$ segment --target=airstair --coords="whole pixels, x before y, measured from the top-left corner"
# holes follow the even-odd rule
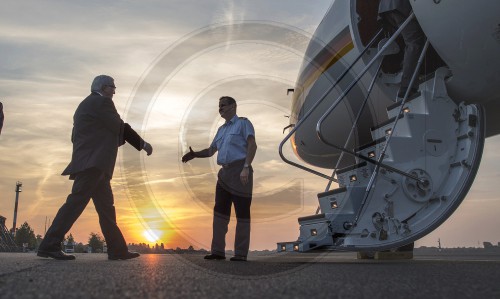
[[[327,92],[294,127],[280,145],[280,155],[285,162],[327,179],[328,184],[324,192],[318,194],[319,207],[316,214],[299,218],[300,234],[296,241],[277,243],[278,252],[293,251],[304,252],[317,249],[348,251],[378,251],[401,247],[418,239],[434,230],[448,218],[460,204],[470,188],[478,170],[484,144],[484,114],[480,106],[454,102],[447,94],[445,83],[452,75],[447,68],[439,68],[431,75],[417,83],[418,72],[428,46],[426,42],[410,84],[418,87],[418,92],[411,95],[409,90],[404,97],[387,108],[388,120],[370,129],[372,142],[355,148],[348,148],[349,139],[342,146],[325,139],[322,125],[324,121],[370,68],[376,68],[363,108],[378,77],[383,56],[394,53],[394,40],[413,17],[413,13],[392,37],[379,43],[378,52],[356,79],[349,85],[318,121],[315,132],[321,141],[346,155],[355,156],[356,164],[341,169],[335,168],[331,177],[288,160],[283,156],[282,147],[317,106],[325,99]],[[361,114],[360,109],[351,131],[350,138]],[[338,182],[339,188],[330,190],[331,182]],[[342,80],[352,64],[337,81]],[[364,54],[364,50],[353,64]],[[377,35],[367,47],[376,40]]]

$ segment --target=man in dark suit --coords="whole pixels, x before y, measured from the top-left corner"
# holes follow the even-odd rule
[[[113,77],[101,75],[95,78],[91,86],[91,94],[80,103],[74,115],[74,125],[72,133],[73,152],[71,161],[61,175],[69,175],[74,182],[71,193],[58,212],[39,247],[38,256],[64,260],[75,259],[75,256],[66,254],[61,250],[61,243],[65,236],[92,198],[99,217],[100,226],[108,247],[108,260],[123,260],[138,257],[139,253],[129,252],[124,238],[116,222],[116,215],[112,190],[110,184],[114,169],[118,147],[127,142],[139,150],[145,149],[149,157],[153,151],[152,147],[139,136],[128,124],[124,123],[117,112],[112,100],[116,88]]]
[[[414,93],[418,90],[416,87],[410,87],[409,85],[414,71],[417,65],[419,56],[424,46],[426,38],[417,20],[414,17],[401,33],[406,46],[405,48],[403,64],[403,71],[400,88],[398,92],[398,98],[403,98],[408,88],[411,88],[410,95]],[[395,31],[408,18],[412,11],[412,8],[408,0],[381,0],[379,4],[379,15],[384,22]]]

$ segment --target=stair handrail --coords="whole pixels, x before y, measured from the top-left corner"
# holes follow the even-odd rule
[[[412,87],[415,81],[421,65],[422,64],[429,45],[429,40],[427,39],[420,55],[415,69],[412,75],[409,85],[401,102],[397,116],[401,115],[403,111],[403,108],[409,96]],[[355,227],[363,210],[365,204],[370,194],[370,192],[375,180],[378,175],[380,167],[377,165],[374,170],[371,177],[366,189],[365,194],[362,201],[355,218],[353,225]],[[377,161],[381,162],[384,159],[386,151],[390,142],[400,117],[396,117],[390,132],[386,138],[386,142]],[[418,182],[425,183],[424,179],[420,180],[419,178]]]
[[[381,68],[382,64],[382,60],[380,60],[380,62],[367,90],[367,93],[355,119],[352,126],[348,136],[347,135],[346,141],[344,144],[344,148],[347,148],[348,144],[349,143],[357,124],[358,123],[364,109],[365,108],[374,86]],[[335,174],[337,170],[345,154],[346,153],[342,151],[341,153],[334,169]]]
[[[355,120],[352,126],[349,134],[345,143],[344,148],[346,148],[347,147],[351,137],[356,127],[357,122],[358,122],[367,103],[372,91],[379,73],[380,72],[383,60],[381,59],[378,66],[376,71],[367,90],[367,94],[359,110]],[[341,153],[335,167],[333,172],[332,177],[334,177],[342,159],[343,159],[345,153],[341,151]],[[329,191],[331,185],[331,181],[329,181],[327,187],[325,188],[325,192]],[[319,205],[316,211],[316,214],[319,214],[320,210],[320,206]]]
[[[385,51],[395,40],[414,17],[413,11],[410,15],[389,39],[360,73],[342,93],[318,121],[316,127],[316,132],[319,139],[324,143],[335,148],[336,149],[378,166],[397,173],[417,181],[422,182],[419,178],[410,174],[368,157],[334,144],[326,140],[322,132],[321,126],[325,120],[340,103],[352,89],[361,79],[376,61],[383,55]]]
[[[409,85],[408,89],[407,89],[399,107],[397,115],[398,116],[402,114],[404,105],[405,105],[410,93],[412,87],[415,81],[421,65],[425,56],[425,54],[429,45],[429,41],[426,40],[415,69],[412,75]],[[391,128],[390,132],[386,138],[386,142],[384,145],[379,158],[378,161],[382,161],[384,159],[385,153],[391,140],[400,117],[396,117]],[[367,187],[371,188],[374,178],[373,174]],[[378,173],[378,166],[376,166],[375,169]]]
[[[282,141],[279,146],[279,154],[282,160],[286,163],[316,175],[322,177],[331,181],[338,182],[332,175],[331,177],[307,167],[294,162],[286,158],[283,153],[283,146],[290,138],[312,113],[327,96],[337,85],[349,72],[352,68],[362,57],[370,48],[383,32],[383,29],[380,29],[368,44],[363,50],[356,58],[344,71],[334,83],[320,98],[308,111],[304,116],[294,127],[287,135]]]

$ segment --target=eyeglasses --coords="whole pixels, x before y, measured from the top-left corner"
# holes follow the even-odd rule
[[[219,108],[220,108],[231,105],[232,104],[219,104]]]
[[[115,88],[116,90],[116,86],[112,85],[103,85],[108,87]]]

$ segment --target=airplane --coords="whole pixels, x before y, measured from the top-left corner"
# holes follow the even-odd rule
[[[457,209],[472,185],[480,164],[485,138],[499,134],[500,80],[500,2],[487,0],[469,1],[465,0],[445,1],[438,0],[410,1],[413,11],[409,18],[416,18],[428,39],[412,79],[419,88],[416,94],[408,93],[398,101],[397,94],[401,77],[401,63],[405,47],[398,30],[390,36],[385,33],[377,19],[379,0],[334,0],[314,34],[306,51],[293,95],[290,131],[279,147],[280,156],[287,163],[324,179],[326,186],[318,195],[319,207],[315,214],[298,218],[300,229],[298,240],[277,243],[277,252],[305,252],[319,249],[360,252],[389,250],[411,244],[437,228]],[[294,162],[283,155],[283,147],[289,142],[301,163]],[[309,165],[332,171],[332,175],[327,175]],[[339,188],[331,189],[332,183],[337,183]]]

